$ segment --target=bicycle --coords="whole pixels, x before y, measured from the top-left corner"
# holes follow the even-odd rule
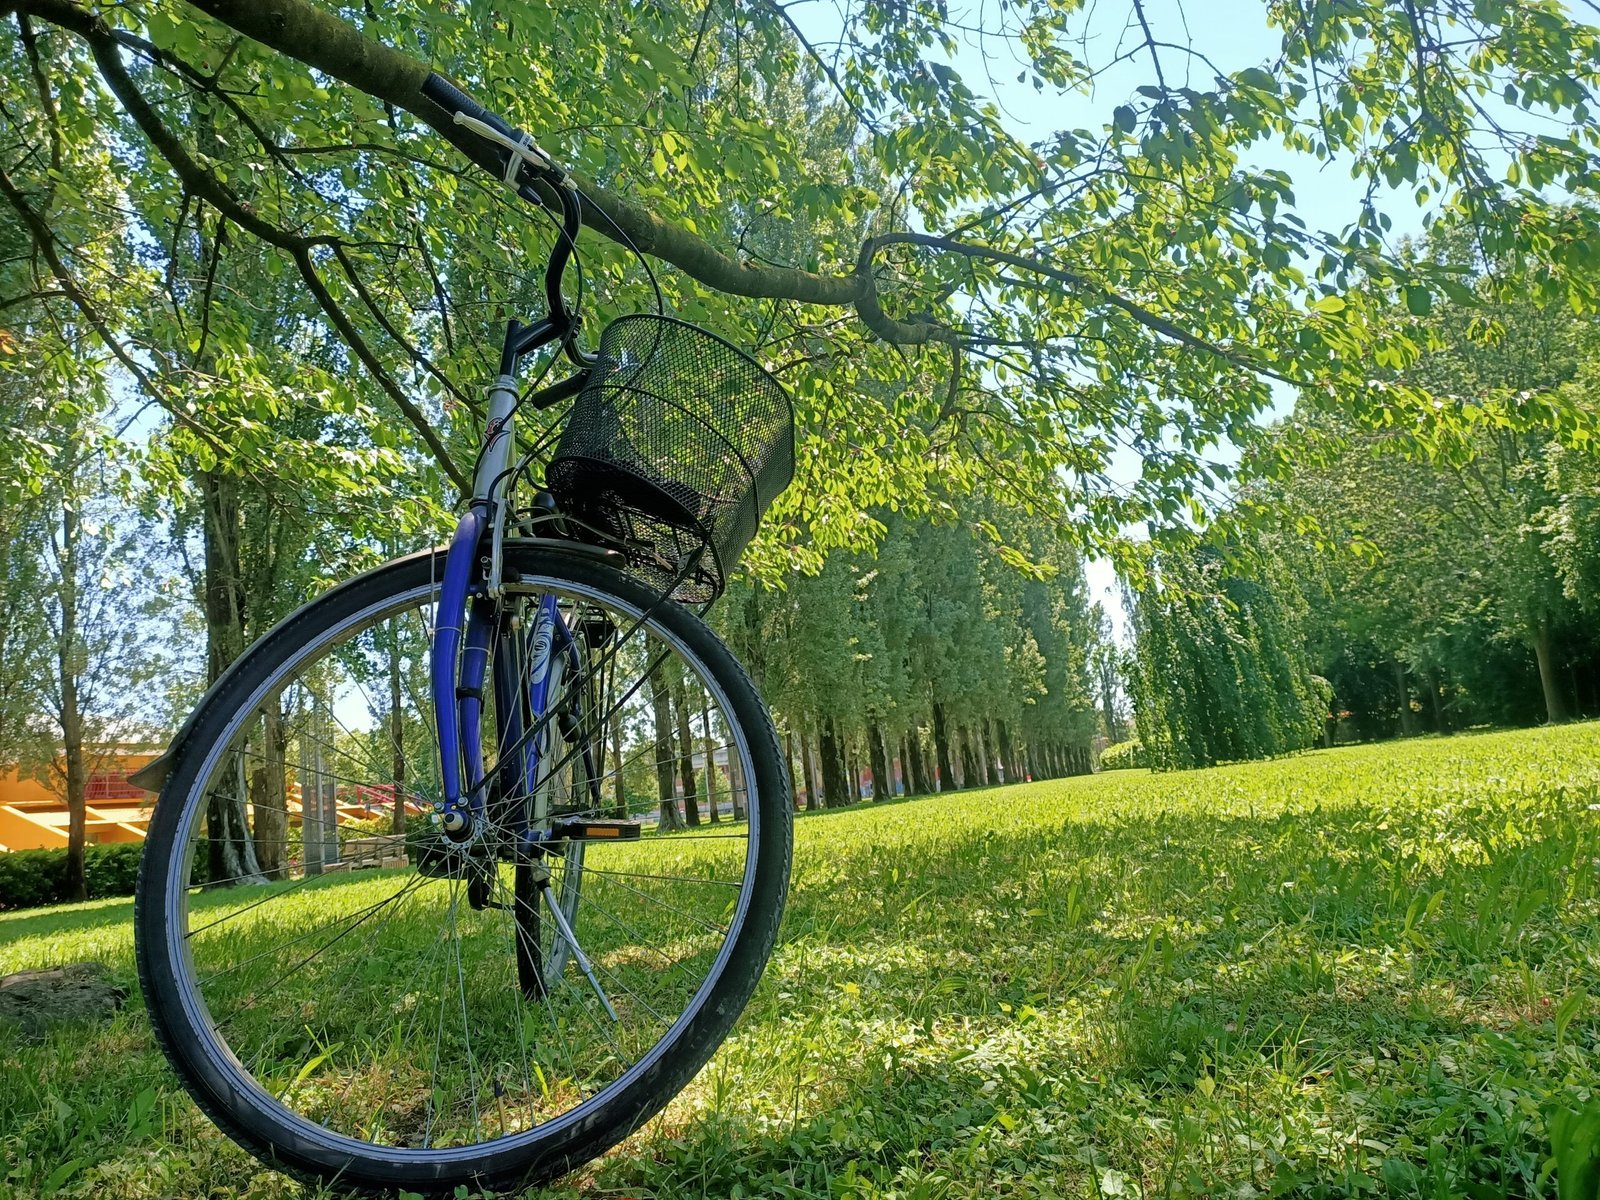
[[[791,783],[770,717],[743,669],[695,611],[716,597],[767,507],[793,476],[792,411],[785,390],[748,355],[713,335],[659,313],[618,317],[587,352],[561,288],[582,221],[578,188],[530,138],[433,74],[422,94],[476,136],[474,157],[525,199],[559,212],[560,231],[544,271],[545,316],[508,323],[469,502],[447,547],[400,558],[332,589],[264,634],[209,690],[165,754],[137,779],[159,793],[145,848],[135,907],[138,972],[160,1045],[199,1108],[246,1150],[289,1174],[363,1190],[402,1188],[432,1194],[542,1182],[593,1158],[638,1128],[684,1087],[729,1033],[767,963],[784,903],[791,851]],[[411,816],[407,866],[355,874],[340,861],[328,809],[384,796]],[[548,439],[517,456],[516,415],[573,401],[538,490],[533,473]],[[533,384],[519,391],[518,372],[540,350],[548,356]],[[686,784],[682,831],[675,823],[674,772]],[[542,383],[563,355],[577,369],[567,380]]]

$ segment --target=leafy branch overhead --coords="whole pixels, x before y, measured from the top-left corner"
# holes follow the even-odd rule
[[[1379,208],[1402,198],[1474,232],[1479,260],[1528,262],[1540,297],[1587,311],[1596,301],[1595,216],[1583,207],[1600,142],[1591,110],[1600,38],[1557,1],[1268,0],[1255,13],[1278,47],[1269,62],[1217,63],[1189,38],[1180,14],[1134,2],[1119,29],[1090,6],[1033,0],[985,11],[981,29],[940,3],[672,0],[617,14],[609,5],[368,4],[360,17],[306,0],[199,0],[194,4],[22,0],[4,5],[0,191],[28,234],[33,289],[54,309],[75,312],[207,452],[274,457],[272,432],[253,407],[262,393],[260,278],[299,281],[273,330],[276,348],[335,391],[359,385],[367,429],[387,447],[391,411],[432,465],[460,485],[477,418],[476,388],[496,321],[532,310],[548,227],[465,161],[483,148],[419,93],[434,69],[535,135],[574,171],[585,196],[590,320],[645,302],[631,247],[662,263],[673,306],[751,344],[795,386],[810,438],[779,537],[808,527],[825,547],[865,537],[861,514],[894,499],[998,487],[1104,541],[1130,521],[1177,515],[1227,478],[1225,442],[1246,440],[1274,381],[1435,438],[1452,412],[1398,377],[1426,345],[1419,326],[1391,318],[1397,300],[1420,322],[1437,296],[1471,300],[1456,267],[1412,261]],[[1337,229],[1315,229],[1299,216],[1285,160],[1363,180],[1366,194]],[[1020,123],[957,68],[974,56],[1020,70],[1019,82],[1086,127]],[[135,260],[114,269],[92,250],[115,227]],[[1138,479],[1112,482],[1112,457],[1130,449],[1143,465]],[[188,382],[204,376],[207,405],[186,401]]]

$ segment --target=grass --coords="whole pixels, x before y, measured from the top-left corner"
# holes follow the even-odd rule
[[[737,1033],[668,1112],[611,1155],[543,1196],[712,1197],[1245,1196],[1554,1197],[1548,1114],[1591,1102],[1600,1086],[1600,725],[1323,751],[1283,761],[1164,776],[1130,772],[817,814],[797,820],[796,875],[782,945]],[[0,1195],[278,1197],[306,1192],[233,1148],[192,1108],[157,1053],[136,1001],[109,1026],[59,1032],[37,1045],[0,1041]],[[96,958],[133,986],[127,900],[0,916],[0,971]]]

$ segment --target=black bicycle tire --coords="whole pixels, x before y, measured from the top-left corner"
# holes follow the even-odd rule
[[[761,977],[781,920],[791,858],[792,810],[787,768],[769,714],[741,664],[701,619],[614,568],[587,555],[511,542],[506,545],[507,570],[582,583],[644,610],[653,607],[661,624],[700,659],[728,700],[730,715],[743,727],[755,777],[758,812],[750,902],[721,969],[698,1010],[656,1061],[598,1108],[573,1121],[553,1121],[550,1136],[501,1139],[519,1143],[496,1150],[492,1142],[432,1153],[426,1161],[398,1148],[367,1145],[359,1157],[320,1141],[282,1113],[261,1090],[240,1089],[231,1071],[214,1059],[208,1032],[189,1022],[169,949],[164,897],[187,794],[194,790],[209,747],[254,690],[256,682],[328,626],[387,594],[399,594],[442,575],[442,551],[409,556],[356,577],[291,615],[247,650],[238,670],[207,698],[189,726],[152,816],[138,878],[134,914],[139,981],[159,1044],[189,1096],[222,1131],[262,1161],[299,1179],[368,1192],[404,1189],[430,1196],[451,1194],[458,1186],[495,1190],[543,1183],[590,1161],[639,1128],[685,1087],[727,1036]]]

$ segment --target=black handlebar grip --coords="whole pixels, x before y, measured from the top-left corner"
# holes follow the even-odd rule
[[[430,73],[421,86],[422,95],[449,112],[462,114],[484,122],[511,136],[515,136],[516,131],[503,119],[489,112],[446,79],[436,73]]]

